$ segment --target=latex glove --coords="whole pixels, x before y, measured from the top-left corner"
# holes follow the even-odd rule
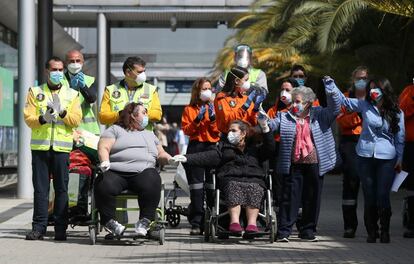
[[[175,156],[169,159],[168,162],[169,164],[174,166],[178,166],[179,163],[182,162],[180,163],[185,163],[187,162],[187,158],[183,155],[175,155]]]
[[[78,80],[77,87],[80,88],[84,88],[86,86],[84,78],[84,73],[82,72],[78,72],[80,73],[76,74],[77,80]]]
[[[335,92],[335,89],[338,89],[335,83],[334,79],[330,78],[332,77],[326,76],[323,79],[323,84],[324,82],[325,89],[328,94],[331,94]]]
[[[208,107],[208,111],[210,120],[215,120],[215,113],[214,106],[212,102],[209,102]]]
[[[76,75],[72,77],[70,83],[71,88],[76,89],[74,90],[78,90],[78,81],[79,83],[77,75]]]
[[[257,92],[256,90],[253,90],[249,95],[242,107],[245,110],[247,110],[250,106],[256,96]]]
[[[52,108],[48,108],[43,116],[43,118],[46,122],[47,123],[56,122],[57,120],[57,116],[54,112],[53,114],[53,110]]]
[[[100,167],[101,171],[104,172],[108,171],[110,168],[110,161],[106,160],[108,161],[105,161],[101,162]]]
[[[61,114],[63,110],[61,106],[60,100],[58,94],[53,94],[52,96],[53,100],[53,104],[52,107],[55,113],[60,114]]]
[[[269,118],[265,112],[263,111],[259,111],[257,118],[258,123],[261,128],[264,134],[270,131],[270,128],[268,124]]]
[[[259,111],[259,107],[260,107],[262,102],[266,99],[266,93],[262,92],[260,93],[256,96],[256,98],[254,104],[254,111]]]
[[[202,105],[198,114],[196,118],[196,119],[199,123],[202,119],[204,119],[205,114],[206,110],[206,106],[204,105]]]

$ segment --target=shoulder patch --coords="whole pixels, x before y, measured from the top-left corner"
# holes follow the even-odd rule
[[[45,95],[43,93],[39,93],[36,97],[36,100],[40,102],[41,102],[45,99]]]

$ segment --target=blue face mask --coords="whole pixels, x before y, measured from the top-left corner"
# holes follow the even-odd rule
[[[304,86],[305,84],[305,79],[303,78],[295,78],[296,82],[300,85],[298,86]]]
[[[148,126],[149,121],[148,116],[144,116],[142,121],[141,121],[139,125],[142,126],[140,127],[144,129],[147,125]]]
[[[49,79],[50,81],[53,85],[57,85],[60,84],[64,77],[64,76],[63,72],[59,71],[51,71],[49,75]]]
[[[367,82],[366,80],[360,79],[362,80],[355,81],[354,84],[355,88],[358,90],[364,90],[366,88]]]

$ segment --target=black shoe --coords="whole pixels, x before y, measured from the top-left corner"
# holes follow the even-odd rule
[[[357,232],[353,229],[346,229],[344,232],[343,237],[346,238],[355,238],[355,232]]]
[[[59,241],[66,241],[67,239],[66,232],[62,233],[58,232],[60,233],[55,233],[55,235],[54,240]]]
[[[34,230],[32,231],[31,231],[27,234],[26,235],[25,240],[43,240],[43,234],[39,233],[41,232]]]
[[[191,229],[190,234],[191,235],[202,235],[202,231],[201,231],[200,227],[193,226]]]
[[[366,241],[368,243],[376,243],[376,238],[377,240],[376,234],[370,235],[369,233]]]
[[[414,238],[414,229],[408,229],[404,232],[403,237],[406,238]]]
[[[390,243],[390,236],[388,232],[381,232],[380,237],[380,242],[383,243]]]

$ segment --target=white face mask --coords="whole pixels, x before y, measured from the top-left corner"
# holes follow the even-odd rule
[[[145,82],[146,80],[146,76],[145,72],[141,72],[143,73],[138,74],[135,80],[138,85],[139,85]]]
[[[249,81],[245,81],[241,87],[240,88],[244,91],[246,91],[250,89],[250,82]]]
[[[235,145],[237,145],[240,141],[240,133],[234,132],[230,131],[232,132],[229,132],[227,138],[230,144]]]
[[[201,91],[200,95],[200,99],[204,102],[205,102],[210,100],[212,95],[212,91],[208,89],[209,90],[205,90]]]
[[[68,71],[72,74],[76,74],[80,72],[82,70],[83,64],[79,63],[71,63],[67,65],[67,67]]]
[[[285,90],[282,90],[280,94],[280,98],[283,103],[287,105],[289,105],[292,101],[292,97],[290,93]]]

